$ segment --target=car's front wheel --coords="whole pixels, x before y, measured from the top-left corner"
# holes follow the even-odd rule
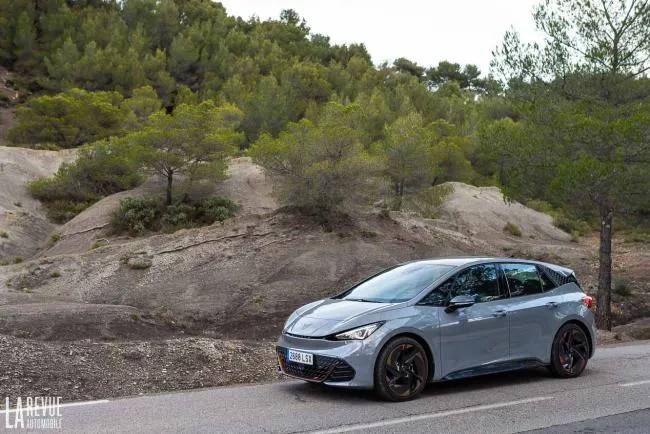
[[[581,327],[573,323],[568,323],[561,327],[557,333],[554,339],[552,348],[550,369],[552,373],[561,378],[571,378],[579,376],[584,370],[586,366],[590,351],[589,339]]]
[[[375,368],[375,390],[381,398],[392,401],[403,401],[413,398],[423,390],[427,382],[428,376],[428,362],[425,350],[417,341],[409,337],[397,337],[386,344],[379,354]]]

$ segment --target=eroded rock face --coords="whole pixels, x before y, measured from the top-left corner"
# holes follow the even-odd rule
[[[52,233],[56,230],[57,226],[47,220],[44,210],[40,203],[29,195],[24,186],[27,181],[40,177],[52,176],[64,162],[72,162],[76,157],[75,150],[53,151],[44,151],[13,147],[0,146],[0,233],[6,232],[7,238],[0,237],[0,260],[21,257],[25,259],[32,257],[41,249],[45,247]]]

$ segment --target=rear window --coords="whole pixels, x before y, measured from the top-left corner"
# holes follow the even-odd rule
[[[456,267],[450,265],[419,263],[411,263],[392,268],[365,281],[337,297],[341,299],[382,303],[396,303],[410,300],[447,272]]]
[[[531,264],[511,263],[501,264],[510,293],[510,297],[514,297],[538,294],[543,292],[543,285],[535,265]]]
[[[549,291],[553,289],[557,286],[544,270],[540,267],[538,267],[538,272],[542,281],[543,290],[546,291],[544,292]]]
[[[556,286],[561,286],[570,283],[574,283],[581,288],[581,286],[577,280],[574,274],[564,275],[558,272],[547,267],[543,267],[543,269],[550,278],[554,281]]]

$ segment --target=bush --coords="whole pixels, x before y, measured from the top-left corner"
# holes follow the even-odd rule
[[[622,296],[627,296],[631,295],[631,289],[628,282],[625,278],[618,276],[613,279],[614,281],[614,293],[619,295]]]
[[[231,201],[227,199],[216,197],[210,197],[202,200],[198,206],[201,216],[201,221],[207,224],[211,224],[217,221],[222,221],[232,216],[237,209],[237,206]]]
[[[5,231],[0,231],[0,238],[9,238],[9,236],[7,232]]]
[[[560,213],[554,215],[553,224],[557,227],[563,230],[568,233],[573,234],[571,233],[576,232],[580,235],[586,235],[592,232],[591,226],[584,220],[572,218]]]
[[[26,187],[29,193],[34,197],[44,203],[49,218],[58,223],[66,222],[101,198],[115,193],[133,188],[141,183],[143,178],[138,172],[139,167],[136,153],[123,143],[115,140],[111,142],[101,142],[81,148],[78,160],[71,164],[63,165],[52,178],[41,178],[27,182]]]
[[[188,227],[191,222],[195,220],[196,211],[196,207],[185,203],[180,203],[180,204],[168,206],[164,211],[161,220],[163,226],[167,228],[179,228]]]
[[[530,208],[543,213],[550,214],[553,210],[553,206],[548,202],[541,200],[529,200],[526,204],[526,206]]]
[[[15,265],[16,264],[19,264],[23,262],[23,258],[18,256],[19,257],[15,257],[13,261]]]
[[[232,216],[237,207],[234,203],[226,199],[215,197],[206,198],[196,204],[185,200],[178,201],[169,206],[165,206],[162,198],[135,197],[121,199],[119,209],[113,217],[111,225],[115,232],[125,232],[135,236],[144,234],[148,232],[156,232],[161,231],[170,232],[180,229],[212,224],[217,221],[222,221]]]
[[[391,204],[392,209],[416,212],[425,218],[438,218],[441,205],[445,202],[446,198],[453,192],[453,185],[449,184],[443,184],[432,187],[427,187],[415,194],[407,195],[402,198],[397,197],[392,200],[399,201],[399,204],[395,203]]]
[[[120,206],[112,221],[112,226],[119,232],[127,232],[133,235],[141,235],[145,233],[149,230],[153,231],[157,230],[164,206],[162,199],[158,198],[140,197],[128,197],[120,200]]]
[[[574,230],[571,233],[571,242],[575,242],[576,243],[578,242],[580,237],[580,233],[578,231]]]
[[[504,225],[504,230],[512,235],[517,237],[521,237],[522,235],[521,228],[520,230],[519,226],[511,222],[507,222],[505,226]]]
[[[61,273],[57,271],[55,271],[50,274],[51,279],[52,278],[59,278],[61,275]]]

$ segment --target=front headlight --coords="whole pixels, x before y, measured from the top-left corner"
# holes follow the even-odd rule
[[[334,338],[338,340],[364,340],[377,330],[384,322],[378,322],[376,323],[370,324],[347,331],[334,335]]]

